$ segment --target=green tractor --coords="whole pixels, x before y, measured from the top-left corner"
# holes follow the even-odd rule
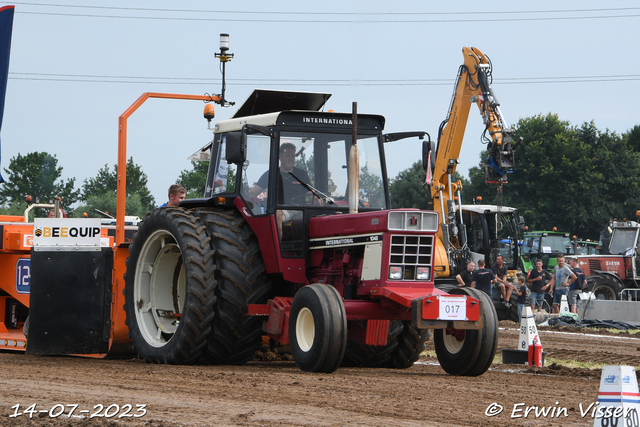
[[[567,255],[571,255],[575,254],[575,249],[569,233],[554,231],[525,231],[524,237],[520,253],[521,271],[526,274],[530,271],[535,268],[535,261],[540,258],[543,262],[543,268],[551,272],[557,264],[557,256],[561,254]]]

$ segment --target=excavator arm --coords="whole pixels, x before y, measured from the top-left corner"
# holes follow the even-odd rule
[[[468,251],[461,208],[460,191],[462,187],[460,181],[452,182],[452,175],[456,169],[471,106],[474,102],[480,111],[485,127],[481,140],[487,144],[488,156],[482,164],[485,170],[485,182],[502,185],[507,182],[506,174],[512,171],[514,164],[514,150],[521,141],[513,142],[514,130],[508,127],[500,110],[500,105],[491,87],[492,75],[491,61],[479,49],[463,47],[464,62],[459,69],[454,91],[446,119],[440,125],[437,148],[425,148],[423,154],[424,166],[433,170],[427,174],[434,208],[439,213],[442,221],[438,236],[444,247],[439,250],[440,254],[447,256],[436,267],[436,273],[440,276],[449,276],[449,269],[468,260]]]

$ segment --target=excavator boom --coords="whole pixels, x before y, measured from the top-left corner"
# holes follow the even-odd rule
[[[491,86],[492,78],[492,66],[490,60],[479,49],[463,47],[464,62],[459,69],[452,98],[446,118],[441,124],[439,129],[436,148],[422,154],[426,161],[424,166],[432,169],[432,178],[429,183],[434,209],[439,212],[442,221],[438,236],[445,248],[439,248],[438,253],[446,256],[441,263],[436,262],[436,273],[440,276],[448,276],[453,273],[450,269],[455,269],[470,259],[466,233],[464,226],[460,196],[461,186],[460,181],[452,182],[452,176],[457,166],[471,105],[475,103],[481,114],[485,127],[481,140],[487,144],[488,157],[481,163],[485,170],[485,182],[501,185],[507,182],[507,173],[512,172],[514,165],[514,150],[520,142],[513,142],[514,130],[508,127],[500,109],[500,104],[495,95]]]
[[[492,69],[490,61],[479,49],[463,47],[464,63],[460,66],[454,92],[446,119],[440,125],[435,163],[437,167],[433,172],[434,181],[440,184],[447,185],[446,175],[449,169],[455,173],[455,165],[450,165],[450,160],[458,160],[472,102],[476,104],[482,116],[485,127],[482,140],[488,144],[489,156],[483,165],[486,171],[486,179],[488,183],[503,183],[507,182],[506,173],[512,171],[514,164],[513,153],[516,147],[512,140],[514,131],[508,127],[500,109],[500,104],[496,97],[490,84],[492,79]],[[432,194],[439,190],[432,186]]]

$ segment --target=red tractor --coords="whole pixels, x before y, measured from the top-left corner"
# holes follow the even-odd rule
[[[401,368],[412,367],[432,335],[442,369],[453,375],[482,375],[492,364],[498,340],[497,314],[488,295],[473,288],[454,289],[448,294],[434,287],[434,249],[439,216],[435,212],[412,209],[391,209],[383,145],[400,139],[429,137],[425,132],[383,134],[385,121],[383,116],[351,113],[320,112],[330,94],[265,91],[255,91],[232,118],[215,124],[213,141],[205,151],[210,153],[210,166],[204,198],[183,201],[178,208],[157,208],[144,219],[129,249],[124,289],[126,321],[137,354],[148,362],[180,364],[193,363],[240,364],[252,359],[268,335],[271,345],[289,345],[296,364],[303,371],[330,373],[342,365]]]
[[[640,222],[625,220],[614,220],[609,222],[608,231],[608,238],[603,239],[603,255],[590,255],[578,256],[580,268],[584,271],[587,278],[587,284],[584,290],[593,292],[597,298],[608,300],[618,300],[622,297],[636,299],[640,297],[638,293],[640,277]]]

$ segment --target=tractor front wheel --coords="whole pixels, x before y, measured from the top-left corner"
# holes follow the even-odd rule
[[[313,284],[302,287],[296,294],[291,305],[289,323],[289,335],[291,352],[296,364],[301,371],[328,373],[335,371],[340,365],[344,356],[347,342],[347,325],[345,308],[341,296],[333,286],[320,284]]]
[[[453,329],[435,330],[434,337],[434,342],[437,356],[441,366],[448,374],[453,375],[478,376],[485,372],[490,366],[496,353],[498,338],[498,322],[496,312],[491,300],[484,292],[471,288],[460,288],[452,290],[451,294],[464,294],[477,299],[481,302],[481,311],[480,315],[483,321],[483,330],[457,330]]]

